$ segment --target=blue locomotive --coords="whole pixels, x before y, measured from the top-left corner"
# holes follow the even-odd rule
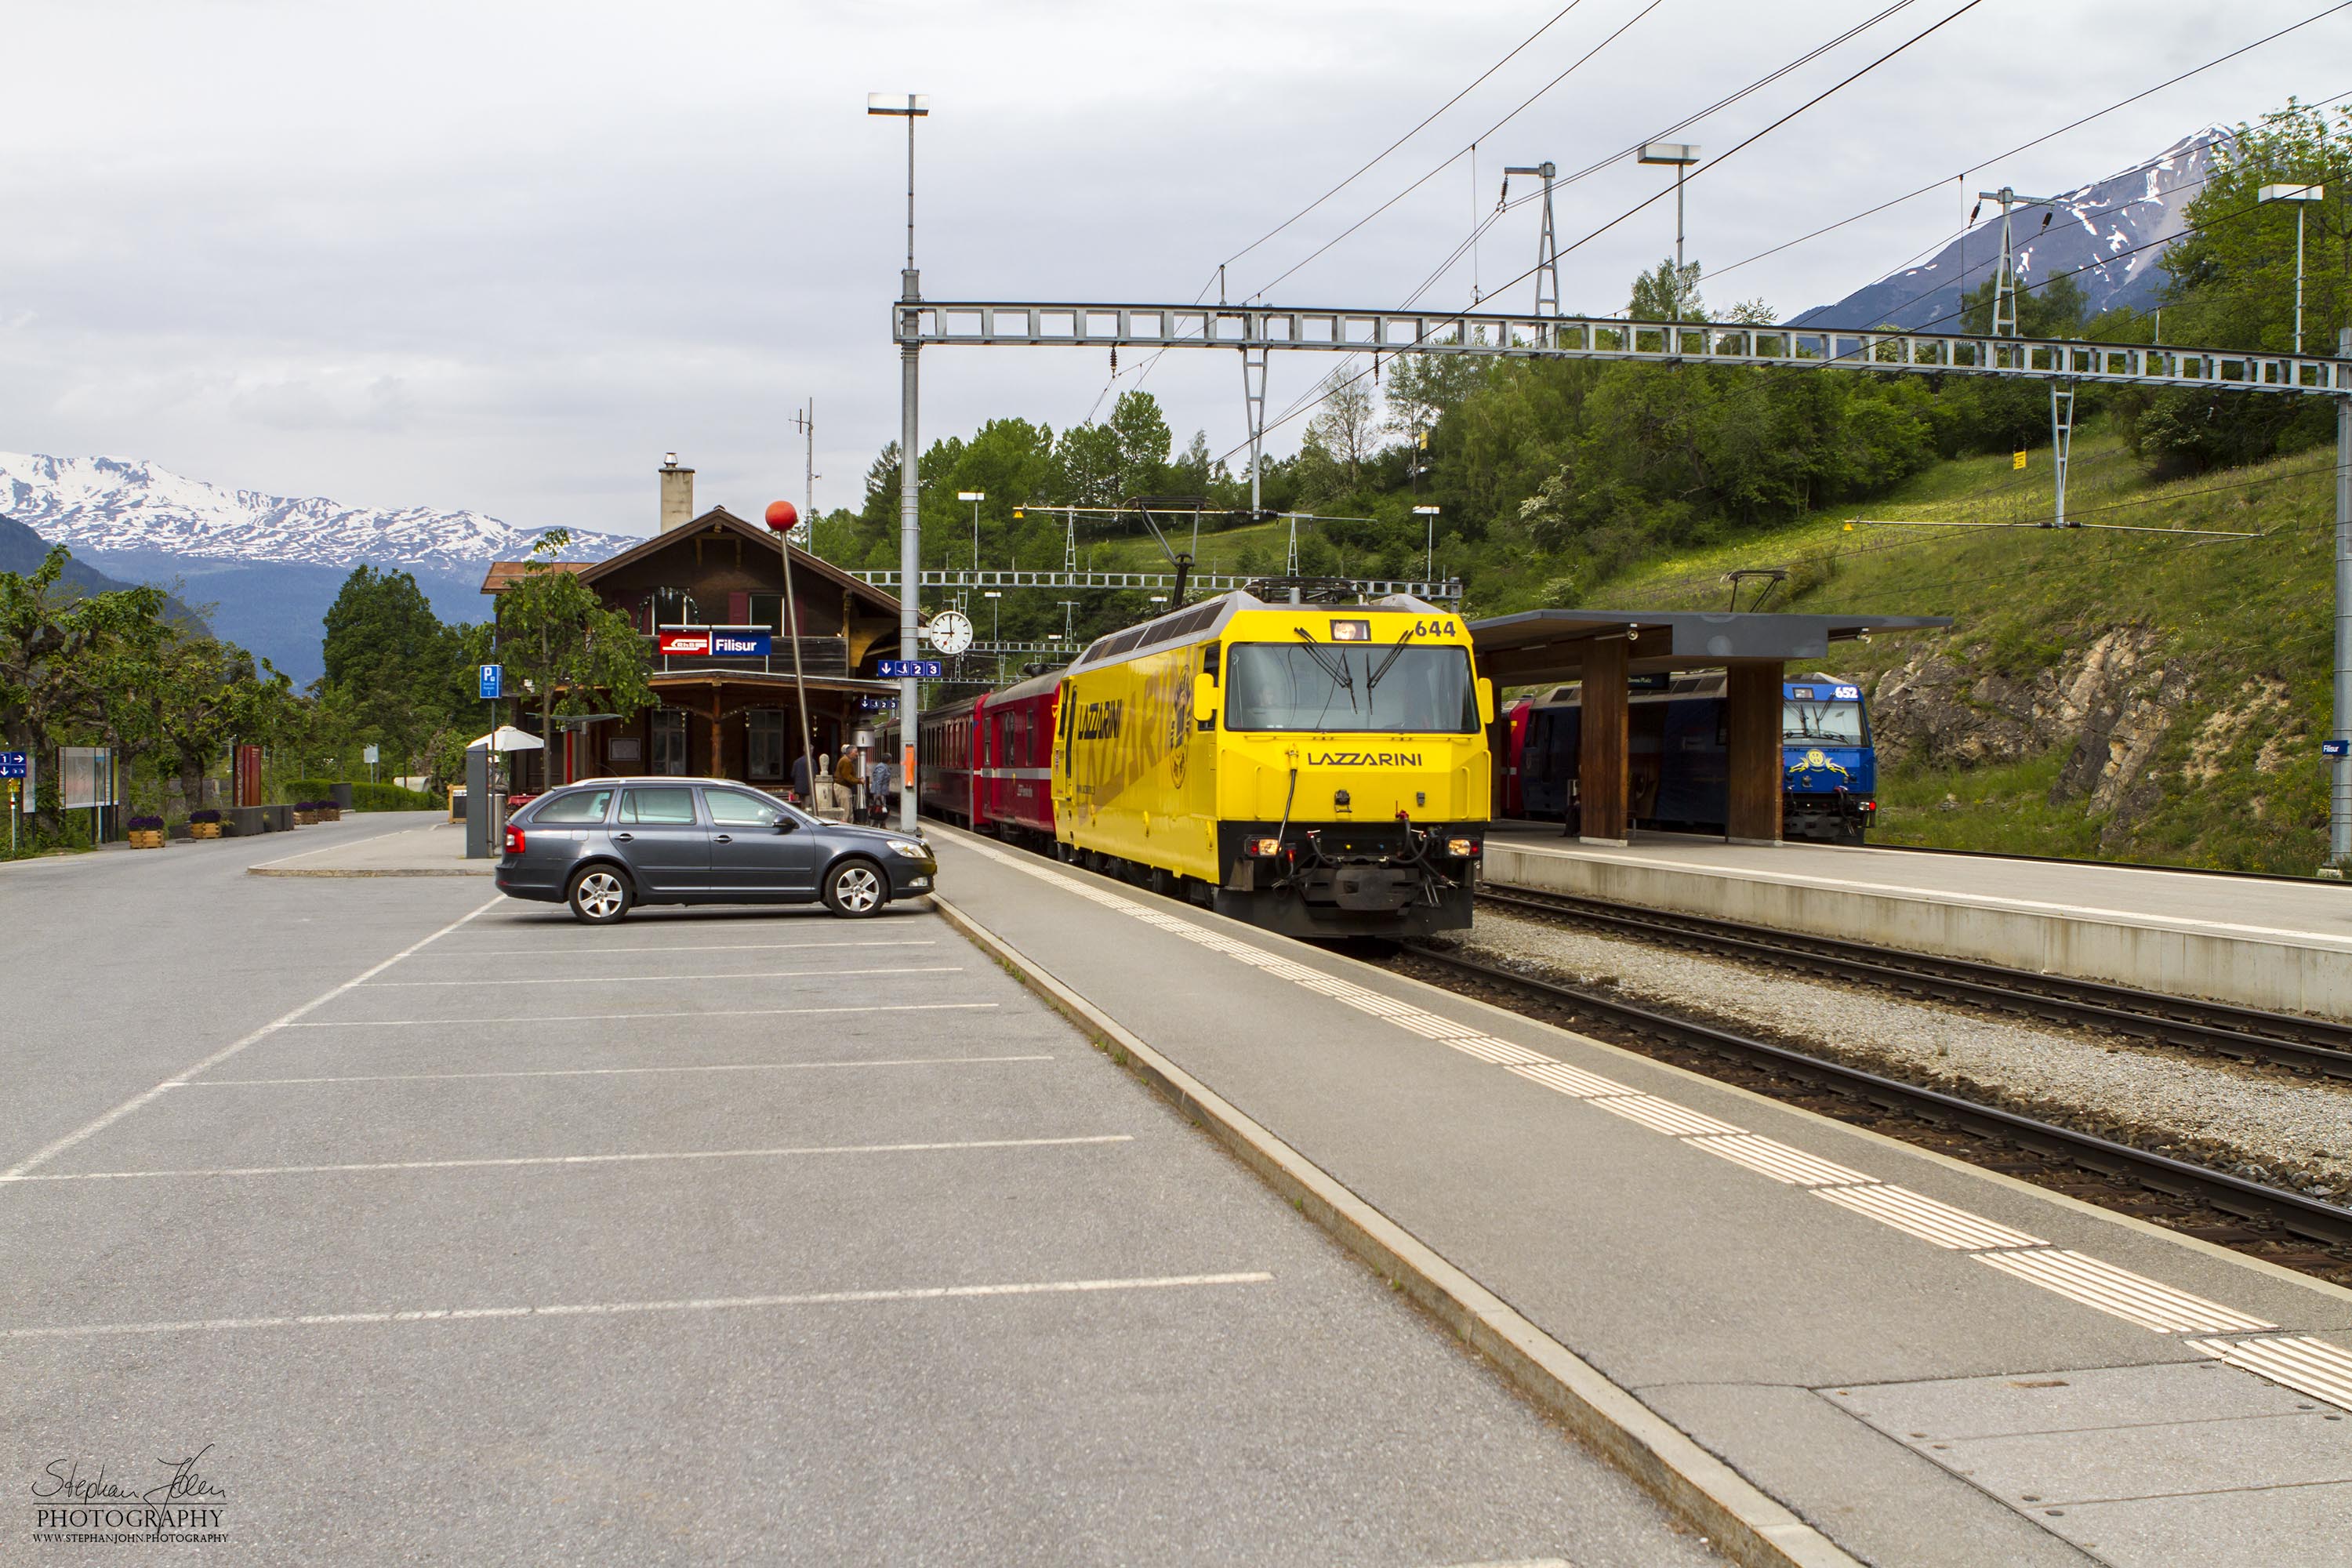
[[[1727,817],[1728,787],[1726,678],[1719,673],[1634,678],[1629,706],[1631,815],[1639,827],[1722,833]],[[1863,844],[1876,811],[1875,762],[1865,704],[1857,683],[1818,673],[1783,681],[1783,837]],[[1576,810],[1581,688],[1571,684],[1513,705],[1508,713],[1508,761],[1503,780],[1501,815],[1565,820]]]

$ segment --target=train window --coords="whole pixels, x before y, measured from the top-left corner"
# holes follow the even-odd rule
[[[1475,733],[1480,726],[1467,649],[1454,646],[1299,644],[1238,644],[1230,664],[1225,724],[1231,730],[1433,733]]]
[[[1219,663],[1220,645],[1213,642],[1204,647],[1202,653],[1202,668],[1203,673],[1214,678],[1219,672]]]
[[[1865,744],[1863,710],[1859,701],[1790,700],[1784,703],[1783,741],[1858,747]]]

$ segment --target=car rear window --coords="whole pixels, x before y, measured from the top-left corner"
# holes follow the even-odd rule
[[[542,802],[530,818],[531,823],[548,825],[573,825],[601,823],[605,817],[614,792],[608,789],[565,793]]]
[[[690,825],[697,822],[692,790],[682,785],[628,789],[624,792],[619,820],[624,823],[644,825]]]

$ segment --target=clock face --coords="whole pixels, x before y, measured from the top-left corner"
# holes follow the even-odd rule
[[[926,629],[926,635],[932,647],[943,654],[952,656],[960,654],[971,645],[974,634],[971,622],[964,615],[952,610],[940,613],[930,621]]]

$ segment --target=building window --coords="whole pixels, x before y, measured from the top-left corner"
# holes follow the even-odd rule
[[[656,626],[684,626],[703,624],[699,608],[690,592],[681,587],[659,587],[655,590],[654,599]]]
[[[768,627],[778,634],[786,630],[783,622],[783,599],[781,594],[752,593],[749,596],[749,624]]]
[[[768,710],[750,712],[747,753],[747,776],[752,782],[781,781],[785,775],[786,715],[782,711]]]
[[[683,776],[688,773],[687,716],[685,710],[662,708],[655,710],[651,717],[652,756],[649,771],[657,774]]]

